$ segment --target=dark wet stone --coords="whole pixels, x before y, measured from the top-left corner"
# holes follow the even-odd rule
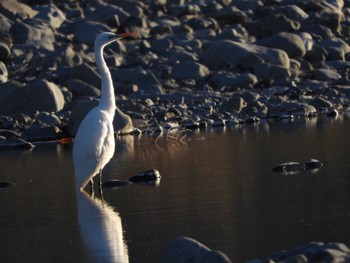
[[[32,141],[40,141],[53,140],[58,139],[62,137],[62,134],[60,128],[56,126],[40,126],[34,125],[24,131],[21,137],[25,140]]]
[[[127,180],[123,180],[112,179],[102,182],[102,187],[107,188],[115,188],[124,187],[132,184],[133,183]]]
[[[270,171],[282,173],[297,172],[305,170],[309,170],[318,169],[324,165],[319,161],[315,159],[310,159],[303,162],[304,163],[294,162],[288,162],[279,164],[270,169],[272,170]]]
[[[317,169],[322,167],[324,165],[321,162],[315,159],[310,159],[303,162],[304,166],[305,171],[306,170]]]
[[[3,141],[0,142],[0,149],[1,151],[16,150],[30,150],[34,148],[35,146],[32,144],[31,143],[19,138],[12,138],[14,139],[10,139]]]
[[[14,186],[15,184],[11,182],[5,181],[0,181],[0,190],[5,190],[10,188]]]
[[[162,256],[161,263],[176,262],[198,262],[227,263],[231,263],[231,260],[223,252],[209,249],[209,248],[196,240],[188,237],[179,237],[172,240],[168,243]],[[176,260],[182,258],[185,260]],[[175,261],[172,259],[176,259]]]
[[[159,171],[155,169],[151,169],[149,170],[143,171],[132,177],[128,179],[131,182],[135,183],[139,183],[149,185],[155,185],[155,186],[159,184],[161,177]]]
[[[296,162],[285,162],[287,163],[282,163],[278,165],[271,168],[271,171],[276,172],[282,173],[287,172],[293,172],[300,171],[304,169],[304,165],[302,163]]]

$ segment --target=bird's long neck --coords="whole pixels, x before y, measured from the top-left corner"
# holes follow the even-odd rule
[[[113,116],[114,116],[114,112],[116,107],[115,102],[115,97],[113,84],[111,75],[103,56],[103,52],[104,46],[100,47],[95,47],[96,62],[98,70],[101,76],[102,86],[101,91],[102,91],[100,100],[99,107],[107,111]]]

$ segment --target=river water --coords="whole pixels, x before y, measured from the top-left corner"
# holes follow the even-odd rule
[[[350,131],[350,118],[346,116],[336,119],[317,119],[264,123],[257,125],[240,125],[229,128],[212,129],[198,132],[189,131],[184,142],[171,143],[162,138],[155,143],[155,138],[144,136],[139,137],[127,136],[118,139],[116,154],[104,171],[103,179],[125,179],[150,168],[158,169],[162,177],[159,187],[135,185],[117,189],[103,189],[104,202],[95,190],[95,198],[76,192],[71,155],[71,145],[62,145],[54,143],[37,145],[32,151],[14,151],[0,152],[0,181],[10,181],[15,183],[14,187],[0,192],[0,242],[1,262],[107,262],[111,261],[130,262],[158,262],[168,241],[180,236],[192,237],[213,249],[224,251],[234,262],[243,262],[256,258],[263,259],[274,251],[289,248],[312,241],[342,242],[350,246],[350,142],[348,138]],[[288,161],[303,161],[312,158],[318,159],[325,165],[318,171],[284,175],[268,171],[272,166]]]

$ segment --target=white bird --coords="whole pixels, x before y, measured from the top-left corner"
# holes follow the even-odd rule
[[[105,46],[121,38],[129,36],[135,36],[135,33],[115,34],[108,32],[103,32],[95,40],[94,48],[97,67],[101,76],[102,86],[101,98],[98,106],[92,109],[83,120],[80,125],[74,140],[73,151],[73,160],[75,173],[76,187],[82,191],[90,180],[93,185],[93,177],[98,174],[100,175],[100,185],[101,183],[102,169],[110,160],[114,154],[115,148],[115,143],[113,123],[116,108],[114,90],[113,84],[110,72],[103,57],[103,51]]]

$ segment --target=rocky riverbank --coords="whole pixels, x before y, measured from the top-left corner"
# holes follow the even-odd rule
[[[282,250],[274,253],[265,259],[255,259],[247,261],[246,263],[273,263],[277,262],[282,263],[296,263],[319,262],[327,263],[336,262],[349,262],[350,258],[350,249],[345,245],[341,243],[333,243],[311,242],[310,243],[286,250]],[[188,237],[179,237],[169,242],[166,247],[162,256],[161,263],[172,263],[195,262],[226,263],[235,262],[234,259],[230,259],[227,255],[220,251],[212,250],[198,241]],[[248,247],[246,251],[250,251]]]
[[[138,32],[141,38],[122,40],[106,49],[105,54],[116,88],[118,110],[116,118],[116,129],[121,133],[130,133],[133,127],[179,127],[196,128],[256,122],[262,119],[309,118],[321,115],[335,116],[346,111],[349,105],[350,94],[348,70],[350,48],[348,44],[350,33],[349,19],[350,1],[333,0],[323,1],[312,0],[306,1],[273,0],[269,1],[248,0],[244,1],[199,1],[181,0],[135,1],[131,0],[65,1],[49,4],[45,1],[28,1],[5,0],[0,2],[0,133],[1,145],[7,146],[19,139],[27,141],[43,141],[74,136],[81,120],[88,110],[97,104],[100,94],[100,78],[94,63],[93,42],[100,31]]]

